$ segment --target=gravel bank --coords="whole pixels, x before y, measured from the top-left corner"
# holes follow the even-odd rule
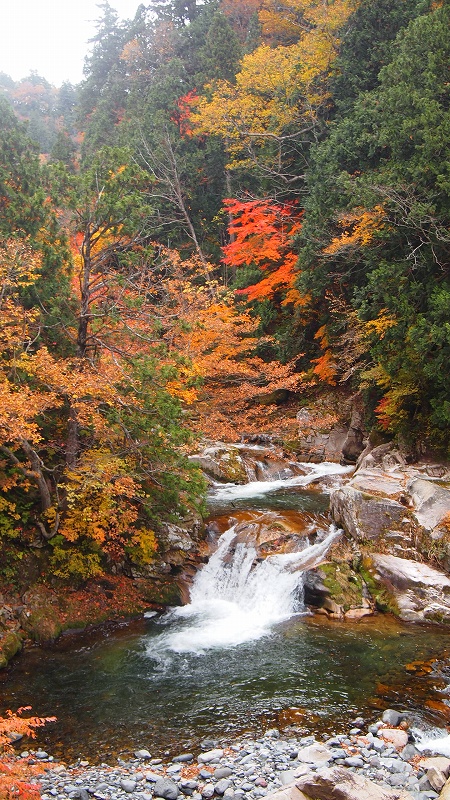
[[[340,765],[388,789],[407,790],[414,800],[430,800],[437,798],[450,770],[450,759],[424,757],[409,739],[406,716],[392,710],[383,713],[383,719],[364,730],[364,721],[358,717],[349,733],[335,736],[319,742],[313,737],[289,737],[275,729],[268,730],[261,738],[253,739],[244,737],[226,746],[213,741],[203,741],[200,754],[181,753],[165,764],[146,750],[136,750],[135,758],[125,762],[120,760],[116,766],[107,765],[91,766],[86,760],[70,766],[55,762],[42,750],[23,752],[22,757],[30,757],[45,764],[45,772],[39,784],[42,800],[125,800],[175,800],[189,797],[193,800],[257,800],[292,783],[295,779],[325,767]]]

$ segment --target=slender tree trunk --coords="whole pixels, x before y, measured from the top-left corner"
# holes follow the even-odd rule
[[[22,438],[19,443],[29,462],[31,469],[28,469],[16,456],[13,451],[5,446],[0,447],[1,451],[6,455],[15,466],[25,477],[34,482],[38,489],[41,503],[41,511],[45,512],[54,507],[53,504],[51,493],[47,479],[44,473],[44,466],[40,458],[28,440]],[[55,517],[51,528],[49,531],[44,522],[36,519],[36,523],[44,538],[48,540],[52,538],[58,531],[60,519],[58,511],[55,508]]]

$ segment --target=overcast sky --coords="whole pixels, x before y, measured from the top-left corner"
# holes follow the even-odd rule
[[[77,84],[82,78],[84,58],[88,50],[88,41],[95,33],[95,21],[102,14],[96,4],[101,0],[0,0],[0,72],[5,72],[15,80],[26,77],[33,69],[57,87],[66,80]],[[141,0],[109,0],[111,6],[116,9],[120,19],[133,18]]]

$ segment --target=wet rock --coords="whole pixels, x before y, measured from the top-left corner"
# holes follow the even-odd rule
[[[383,713],[382,718],[382,722],[393,727],[398,727],[405,717],[405,715],[393,709],[386,709]],[[379,730],[377,734],[381,735]]]

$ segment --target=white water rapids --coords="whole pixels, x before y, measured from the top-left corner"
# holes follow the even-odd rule
[[[149,656],[165,663],[171,653],[191,653],[200,654],[212,648],[226,648],[256,640],[270,633],[273,626],[288,619],[294,614],[303,612],[303,572],[314,567],[322,561],[327,551],[340,532],[333,526],[312,544],[305,538],[303,547],[299,552],[272,555],[260,560],[253,546],[236,541],[235,524],[219,538],[217,549],[196,576],[190,592],[190,603],[184,607],[173,609],[161,619],[161,624],[167,626],[160,636],[152,639],[147,651]],[[260,495],[286,487],[305,486],[322,475],[342,474],[347,468],[327,463],[308,466],[311,473],[283,480],[260,481],[242,485],[214,485],[214,496],[229,500]]]
[[[350,472],[355,468],[347,466],[342,466],[336,463],[328,462],[323,462],[316,464],[299,464],[310,470],[307,475],[296,475],[286,479],[282,479],[262,481],[254,481],[244,484],[214,484],[213,499],[227,500],[231,501],[241,499],[255,497],[270,493],[282,488],[299,487],[307,487],[315,481],[324,476],[342,475]]]

